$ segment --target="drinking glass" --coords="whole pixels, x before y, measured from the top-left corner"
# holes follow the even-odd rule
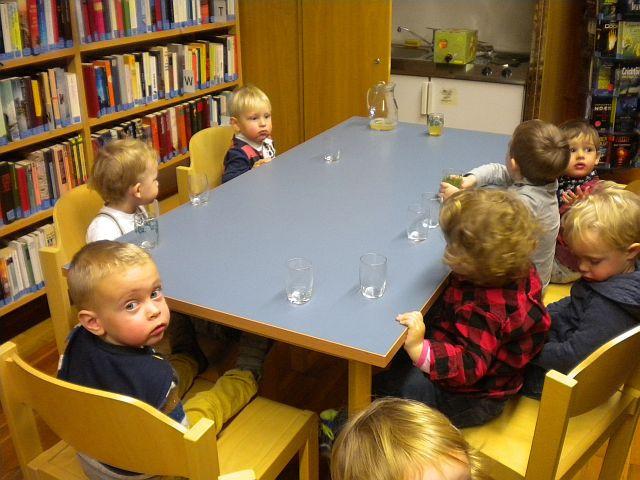
[[[426,210],[421,203],[415,203],[408,206],[407,226],[406,230],[408,239],[413,242],[417,243],[426,240],[430,222],[428,210]]]
[[[139,246],[145,249],[153,249],[159,244],[159,232],[158,219],[160,214],[158,201],[155,200],[144,207],[144,211],[137,211],[134,215],[134,228],[137,235],[138,243]]]
[[[373,253],[368,253],[360,256],[360,266],[359,270],[360,282],[360,287],[362,295],[371,299],[382,297],[386,288],[387,264],[387,258],[381,254]]]
[[[439,226],[439,219],[440,209],[442,204],[442,200],[437,192],[424,192],[421,197],[422,199],[422,205],[425,210],[429,220],[428,224],[429,228],[435,228]]]
[[[455,169],[448,168],[443,170],[442,175],[442,182],[450,184],[458,188],[462,187],[463,174]]]
[[[289,302],[299,305],[306,303],[310,300],[313,292],[313,273],[312,262],[305,258],[298,257],[287,260],[286,292]]]
[[[325,162],[329,164],[339,162],[340,158],[341,151],[337,145],[335,137],[332,135],[327,135],[324,140],[324,145],[323,158]]]
[[[427,124],[428,134],[431,136],[439,136],[442,134],[444,123],[444,113],[429,113],[427,116]]]
[[[209,196],[209,185],[207,175],[204,173],[193,172],[188,177],[188,188],[190,201],[193,206],[203,205],[207,203]]]

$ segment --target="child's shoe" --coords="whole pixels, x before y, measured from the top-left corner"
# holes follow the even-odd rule
[[[272,344],[272,340],[245,332],[241,334],[238,346],[238,355],[236,363],[236,368],[242,370],[247,370],[252,372],[256,381],[259,382],[262,376],[262,372],[264,360]]]
[[[176,312],[171,312],[171,319],[168,333],[172,354],[184,354],[193,358],[198,363],[198,373],[204,372],[208,365],[208,360],[200,348],[197,341],[197,337],[190,317]]]

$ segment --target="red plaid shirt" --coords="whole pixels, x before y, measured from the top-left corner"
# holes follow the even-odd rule
[[[444,293],[440,308],[435,315],[427,320],[427,338],[430,346],[430,378],[444,390],[480,397],[505,398],[516,393],[522,386],[524,368],[542,349],[551,320],[541,298],[541,282],[535,268],[531,267],[528,277],[500,288],[480,287],[453,274],[450,284]]]

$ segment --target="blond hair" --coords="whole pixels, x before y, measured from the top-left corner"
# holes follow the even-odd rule
[[[568,143],[563,134],[557,126],[536,119],[523,122],[515,128],[509,147],[509,155],[517,164],[523,176],[532,183],[536,185],[542,185],[553,181],[564,173],[569,163],[570,153]]]
[[[600,182],[590,195],[573,205],[569,211],[564,215],[562,223],[563,235],[570,247],[577,241],[593,240],[592,234],[596,234],[600,240],[612,248],[619,250],[626,250],[631,244],[640,242],[640,196],[612,182]]]
[[[426,467],[438,469],[444,463],[463,463],[466,459],[473,479],[483,478],[480,472],[478,460],[462,435],[443,414],[417,401],[398,398],[384,398],[375,401],[367,408],[354,416],[347,422],[334,443],[330,467],[332,480],[402,480],[418,474]]]
[[[123,200],[129,188],[141,181],[144,174],[149,167],[158,163],[158,154],[147,144],[137,139],[129,138],[111,140],[99,150],[89,181],[89,186],[98,192],[106,204]]]
[[[231,100],[230,111],[231,117],[237,118],[241,113],[261,107],[265,107],[270,110],[271,110],[270,100],[264,92],[258,88],[252,85],[246,85],[235,90]]]
[[[79,309],[91,309],[95,307],[96,300],[94,296],[99,283],[108,276],[114,273],[122,273],[132,267],[154,262],[148,252],[135,245],[106,240],[102,240],[87,244],[74,255],[67,276],[71,300]]]
[[[568,142],[583,136],[593,143],[596,149],[599,147],[599,135],[596,129],[592,125],[585,121],[580,119],[574,119],[562,123],[559,127]]]
[[[486,286],[500,286],[527,276],[530,268],[530,256],[537,246],[538,226],[531,212],[514,193],[495,189],[470,189],[457,192],[444,202],[440,217],[440,223],[447,242],[443,261],[451,267],[453,271],[465,277],[475,284]]]

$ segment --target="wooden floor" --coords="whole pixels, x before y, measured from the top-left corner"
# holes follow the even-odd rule
[[[292,348],[281,344],[276,344],[270,353],[265,365],[265,371],[261,386],[260,394],[269,398],[318,412],[324,409],[346,404],[347,391],[347,363],[335,358]],[[44,322],[15,338],[21,355],[26,358],[36,367],[48,373],[55,373],[58,357],[50,322]],[[0,480],[18,480],[22,479],[4,415],[0,409]],[[621,480],[640,480],[640,428],[635,438],[626,472]],[[597,480],[601,459],[597,454],[582,471],[576,476],[575,480]],[[48,446],[56,441],[55,435],[43,427],[43,443]],[[284,476],[287,480],[296,478],[296,468],[288,468]],[[327,464],[321,464],[321,480],[328,480]],[[291,368],[294,363],[297,367]]]

